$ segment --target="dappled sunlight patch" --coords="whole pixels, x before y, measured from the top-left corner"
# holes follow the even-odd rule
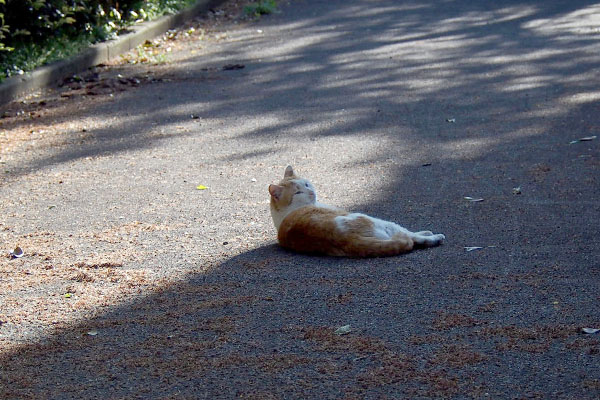
[[[532,76],[528,76],[518,77],[514,79],[510,84],[503,86],[502,90],[507,92],[522,91],[531,90],[544,87],[548,85],[548,82],[552,82],[559,78],[554,75],[543,76],[537,75]]]
[[[563,97],[563,102],[572,105],[584,104],[589,103],[595,103],[600,101],[600,91],[588,91],[574,94],[570,96]]]
[[[530,17],[540,11],[538,7],[521,5],[519,6],[513,6],[503,7],[487,11],[481,10],[463,13],[458,17],[445,18],[440,21],[440,26],[443,28],[437,28],[443,31],[445,27],[451,28],[475,26],[488,26],[491,20],[493,24],[500,24]]]
[[[599,21],[600,23],[600,5],[589,5],[589,6],[578,9],[567,14],[550,18],[538,18],[523,23],[522,27],[538,34],[545,35],[587,35],[600,33]]]

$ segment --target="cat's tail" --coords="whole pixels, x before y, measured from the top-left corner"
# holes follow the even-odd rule
[[[382,257],[393,256],[412,251],[414,243],[411,237],[403,233],[397,233],[390,239],[382,239],[370,236],[360,236],[347,243],[343,248],[345,254],[338,254],[353,257]]]

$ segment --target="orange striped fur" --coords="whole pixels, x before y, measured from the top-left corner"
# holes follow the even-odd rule
[[[278,232],[278,240],[281,246],[297,252],[329,255],[334,256],[365,257],[377,257],[398,255],[412,250],[414,246],[428,247],[439,245],[446,238],[441,234],[434,234],[430,231],[412,232],[392,222],[382,220],[358,213],[352,213],[317,202],[315,189],[308,180],[298,177],[290,165],[285,171],[283,180],[276,185],[268,186],[271,197],[270,209],[273,221]]]

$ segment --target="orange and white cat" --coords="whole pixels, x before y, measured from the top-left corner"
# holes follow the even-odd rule
[[[285,169],[284,178],[276,185],[269,185],[269,191],[271,196],[270,209],[274,224],[278,232],[278,240],[281,246],[298,252],[355,257],[369,257],[392,256],[411,251],[415,247],[430,247],[440,245],[445,238],[444,234],[434,234],[430,231],[412,232],[395,223],[375,218],[359,213],[350,213],[317,201],[315,189],[308,180],[298,177],[290,165]]]

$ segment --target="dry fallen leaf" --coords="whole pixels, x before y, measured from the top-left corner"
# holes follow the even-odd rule
[[[10,253],[11,258],[19,258],[23,257],[24,253],[22,249],[18,246],[16,246],[14,250],[10,252]]]
[[[571,141],[569,144],[574,144],[579,142],[590,141],[594,140],[598,137],[594,135],[595,136],[591,136],[585,137]]]
[[[468,246],[464,247],[467,252],[469,252],[477,250],[483,249],[483,247],[475,246]]]
[[[245,65],[241,64],[227,64],[222,67],[223,71],[238,70],[245,68]]]
[[[350,325],[346,325],[339,327],[334,333],[337,335],[343,335],[347,334],[351,332],[351,328]]]
[[[588,334],[594,334],[598,332],[600,332],[600,329],[594,328],[582,328],[582,332]]]

